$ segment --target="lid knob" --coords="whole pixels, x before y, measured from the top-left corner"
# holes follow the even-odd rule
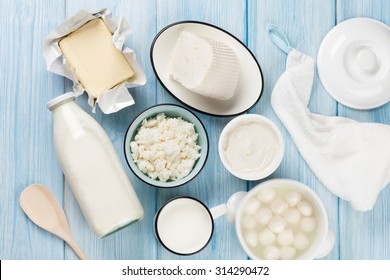
[[[377,69],[378,65],[378,61],[376,56],[374,52],[371,50],[367,48],[362,48],[357,54],[356,58],[357,64],[360,68],[362,70],[365,72],[373,72]]]

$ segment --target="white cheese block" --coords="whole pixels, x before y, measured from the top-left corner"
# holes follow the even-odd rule
[[[174,47],[171,58],[168,71],[170,79],[177,81],[184,87],[191,91],[214,99],[223,100],[231,99],[234,95],[238,82],[240,72],[240,68],[238,60],[233,50],[224,43],[213,39],[191,33],[187,31],[182,31]]]
[[[89,95],[95,98],[99,97],[102,93],[130,79],[135,74],[125,57],[113,44],[111,40],[112,35],[104,23],[101,19],[95,19],[88,22],[84,25],[61,40],[59,45],[69,65],[75,72],[77,78]]]

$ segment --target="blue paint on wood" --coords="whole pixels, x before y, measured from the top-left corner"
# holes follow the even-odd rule
[[[390,189],[386,189],[380,194],[374,210],[366,213],[355,212],[350,206],[333,195],[321,184],[303,160],[287,132],[272,110],[269,103],[272,89],[285,67],[286,56],[272,44],[266,34],[266,24],[273,23],[279,25],[286,33],[294,47],[316,58],[318,48],[324,35],[336,24],[346,19],[359,16],[371,17],[390,24],[390,0],[309,1],[253,0],[212,1],[208,0],[91,1],[68,1],[64,0],[27,2],[18,0],[0,6],[0,214],[0,259],[77,259],[75,255],[62,241],[32,224],[21,211],[18,202],[19,193],[29,184],[39,182],[46,184],[64,204],[71,228],[79,244],[92,259],[247,259],[235,235],[234,227],[223,218],[216,219],[213,239],[204,251],[189,257],[179,257],[168,252],[159,245],[154,236],[153,227],[154,214],[165,201],[177,195],[191,195],[200,199],[211,207],[224,202],[236,191],[250,189],[259,182],[245,182],[230,175],[220,162],[217,151],[217,145],[221,130],[231,118],[218,118],[196,113],[204,123],[210,138],[210,154],[205,167],[200,175],[186,186],[170,190],[158,190],[141,182],[127,169],[122,150],[124,134],[131,120],[144,109],[157,103],[167,102],[178,104],[157,82],[150,63],[149,48],[156,33],[168,24],[181,20],[197,20],[209,22],[227,30],[247,44],[257,58],[263,70],[265,85],[263,97],[250,112],[261,114],[271,119],[280,127],[286,143],[286,155],[281,165],[271,177],[297,179],[310,186],[322,199],[328,212],[330,225],[336,231],[336,246],[327,259],[390,259],[389,217]],[[145,208],[145,220],[104,239],[96,239],[88,228],[77,204],[63,177],[55,156],[52,141],[51,114],[46,108],[46,101],[70,89],[72,83],[47,71],[42,55],[43,40],[50,30],[82,9],[93,11],[107,7],[116,15],[123,15],[135,31],[125,43],[135,50],[148,79],[147,85],[131,91],[137,104],[112,115],[104,115],[99,111],[93,115],[107,131]],[[363,121],[390,124],[390,104],[368,111],[353,110],[340,105],[327,94],[316,75],[309,107],[314,112],[327,115],[339,115]],[[77,102],[90,113],[85,96],[81,96]]]

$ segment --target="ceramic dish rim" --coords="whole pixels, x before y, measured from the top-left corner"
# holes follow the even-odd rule
[[[143,182],[150,186],[163,189],[170,189],[179,187],[184,185],[188,183],[198,176],[203,169],[207,161],[210,147],[209,139],[207,131],[204,125],[198,116],[197,116],[189,110],[184,107],[180,105],[169,103],[160,103],[162,104],[157,104],[149,107],[139,113],[130,123],[125,133],[123,146],[125,159],[127,164],[129,168],[135,176]],[[205,134],[206,144],[207,149],[205,154],[204,161],[198,172],[189,179],[185,180],[186,177],[189,177],[193,169],[192,169],[188,175],[182,178],[184,182],[170,186],[156,185],[146,181],[137,174],[130,165],[128,156],[126,150],[126,144],[130,129],[138,118],[143,114],[149,110],[156,107],[160,107],[161,106],[167,106],[178,107],[183,110],[194,116],[199,122]],[[162,184],[167,182],[162,182],[155,180],[153,180]],[[174,180],[169,182],[175,182]],[[129,156],[131,157],[131,153]],[[143,175],[147,176],[146,174]],[[149,178],[152,180],[154,179]]]
[[[151,45],[150,50],[150,59],[152,67],[156,77],[160,84],[165,90],[169,94],[178,101],[190,108],[200,113],[215,117],[231,117],[240,115],[250,110],[257,105],[261,98],[263,94],[265,85],[264,84],[264,76],[260,65],[254,54],[252,52],[244,43],[235,36],[229,32],[215,25],[205,22],[193,20],[184,20],[180,21],[174,22],[166,26],[160,30],[154,38]],[[159,37],[167,30],[172,27],[181,24],[198,24],[207,26],[218,30],[223,32],[237,41],[241,45],[246,49],[253,59],[256,64],[260,74],[262,83],[260,93],[255,102],[248,108],[244,110],[237,113],[224,115],[207,112],[196,108],[187,103],[184,102],[171,92],[167,87],[162,81],[159,76],[156,69],[153,57],[153,53],[155,45]]]

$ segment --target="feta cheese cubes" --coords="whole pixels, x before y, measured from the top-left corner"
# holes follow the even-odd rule
[[[170,79],[176,81],[189,90],[207,97],[220,100],[227,100],[233,97],[239,80],[240,68],[238,60],[233,50],[224,43],[207,37],[202,36],[186,31],[182,31],[173,49],[168,71]]]

